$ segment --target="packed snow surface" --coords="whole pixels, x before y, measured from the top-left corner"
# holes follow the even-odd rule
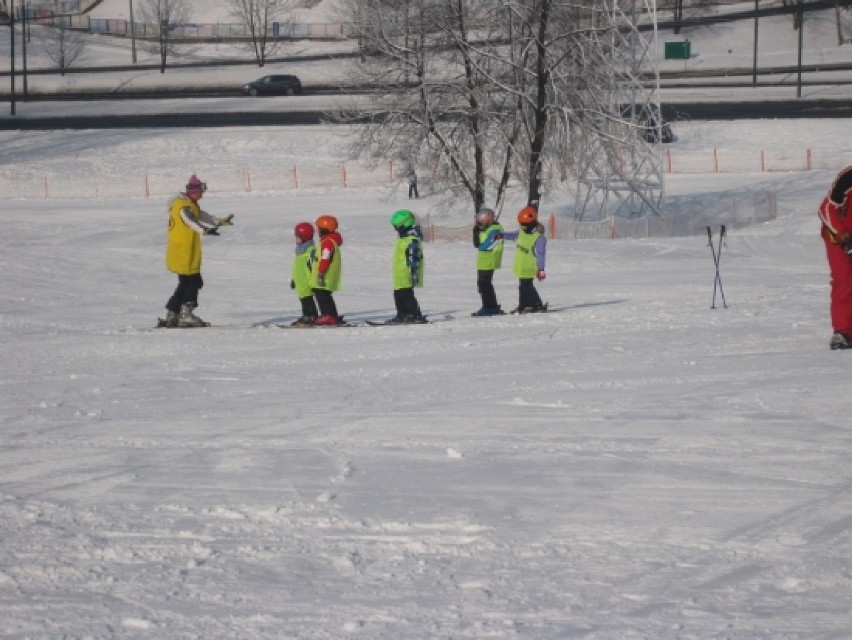
[[[439,216],[425,173],[419,201],[385,188],[222,193],[213,182],[201,203],[214,215],[235,214],[235,226],[205,240],[200,315],[220,329],[150,330],[177,281],[163,266],[167,198],[5,200],[3,204],[0,371],[0,636],[7,638],[343,638],[718,639],[847,638],[852,604],[852,433],[849,415],[849,353],[829,351],[828,276],[814,211],[836,171],[671,176],[668,195],[685,213],[709,200],[770,189],[778,193],[777,221],[729,231],[719,268],[728,307],[711,308],[715,268],[706,237],[552,241],[548,248],[547,280],[536,285],[555,313],[478,319],[473,247],[460,241],[429,244],[421,308],[441,323],[410,327],[289,330],[252,325],[289,322],[299,314],[298,302],[288,286],[294,224],[330,212],[342,221],[345,288],[336,296],[340,311],[353,321],[392,316],[390,214],[400,206]],[[115,181],[152,169],[173,173],[175,193],[193,170],[216,169],[229,148],[235,164],[288,162],[299,151],[320,161],[340,158],[339,140],[329,129],[248,129],[204,130],[0,133],[0,174],[7,180],[40,172],[83,177],[108,165]],[[848,120],[682,124],[677,144],[712,145],[733,135],[757,147],[774,138],[843,154]],[[511,244],[495,282],[504,309],[517,304]],[[469,223],[468,211],[442,212],[447,222]],[[554,194],[544,208],[559,212],[569,197]],[[502,217],[514,229],[514,209]]]

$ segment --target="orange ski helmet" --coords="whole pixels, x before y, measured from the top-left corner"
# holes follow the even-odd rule
[[[328,232],[332,232],[336,231],[338,227],[338,223],[337,219],[333,216],[329,215],[322,215],[316,219],[315,223],[317,228],[320,230]]]
[[[524,226],[532,223],[537,221],[537,210],[531,206],[527,206],[522,208],[518,214],[517,219],[519,223]]]

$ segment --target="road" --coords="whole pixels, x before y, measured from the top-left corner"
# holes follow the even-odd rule
[[[314,101],[302,102],[294,101],[292,106],[286,104],[286,99],[255,99],[234,97],[213,100],[197,99],[180,100],[181,110],[169,107],[176,102],[169,99],[161,110],[153,109],[164,101],[146,101],[153,110],[143,113],[138,101],[111,101],[103,104],[126,106],[131,112],[104,113],[97,110],[97,102],[54,103],[53,108],[24,117],[0,116],[0,130],[102,129],[129,128],[260,126],[315,125],[327,122],[326,108]],[[852,118],[852,103],[849,99],[831,100],[792,100],[737,101],[719,102],[699,101],[665,103],[662,108],[663,117],[669,121],[688,120],[723,120],[769,118]],[[193,109],[193,103],[198,103],[199,109]],[[270,105],[269,109],[264,109],[264,102]],[[67,105],[79,107],[71,110]]]

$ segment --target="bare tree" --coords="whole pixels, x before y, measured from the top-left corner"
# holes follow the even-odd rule
[[[67,27],[68,19],[58,18],[53,28],[44,30],[45,38],[43,42],[44,51],[49,60],[59,69],[61,75],[64,76],[67,69],[71,67],[81,59],[86,47],[86,42],[82,34]]]
[[[510,175],[504,164],[513,158],[505,154],[499,159],[499,141],[504,137],[489,130],[501,122],[493,117],[506,107],[506,96],[493,92],[487,83],[488,73],[498,77],[509,70],[496,53],[501,35],[498,20],[505,17],[497,2],[486,0],[414,0],[409,2],[390,0],[359,0],[351,5],[343,20],[354,24],[363,56],[357,72],[360,81],[375,87],[375,102],[381,106],[381,119],[358,127],[352,153],[373,161],[390,160],[404,167],[419,163],[431,167],[430,182],[436,190],[445,191],[451,200],[468,197],[475,211],[483,204],[490,189],[501,199]],[[486,168],[491,159],[500,170],[498,180],[490,178]],[[363,112],[358,108],[342,116],[363,120]],[[481,43],[475,46],[472,33]]]
[[[169,55],[173,55],[176,51],[176,46],[170,35],[171,31],[177,26],[188,21],[191,11],[190,0],[144,0],[141,9],[141,15],[143,22],[154,26],[158,34],[157,40],[154,45],[159,54],[160,60],[160,73],[164,73]]]
[[[852,37],[846,38],[844,34],[844,24],[848,29],[852,24],[852,8],[849,4],[848,0],[844,2],[845,6],[845,10],[841,12],[841,0],[835,0],[835,13],[838,38],[838,46],[842,46],[846,41],[852,41]]]
[[[634,33],[629,22],[605,0],[357,0],[350,6],[349,20],[355,25],[364,56],[358,70],[359,80],[374,85],[377,116],[356,108],[342,119],[358,123],[352,153],[372,160],[387,159],[404,165],[427,163],[432,170],[431,183],[455,199],[465,195],[476,210],[489,198],[500,207],[511,184],[525,185],[527,201],[536,206],[545,191],[566,180],[569,171],[578,167],[579,140],[597,140],[594,152],[615,163],[622,160],[623,145],[641,145],[635,120],[623,117],[620,107],[626,85],[643,104],[650,99],[640,82],[621,64],[631,43],[621,32]],[[625,124],[619,129],[610,126],[612,122]],[[633,178],[622,171],[622,179]]]
[[[259,67],[264,67],[267,58],[272,55],[284,42],[271,32],[273,23],[277,22],[286,27],[290,22],[282,19],[286,12],[296,5],[296,0],[228,0],[230,7],[230,12],[233,17],[246,27],[250,38],[249,45],[254,55]]]

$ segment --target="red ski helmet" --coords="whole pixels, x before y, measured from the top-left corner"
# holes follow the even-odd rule
[[[306,242],[314,237],[314,227],[308,222],[301,222],[294,227],[294,236],[302,243]]]

